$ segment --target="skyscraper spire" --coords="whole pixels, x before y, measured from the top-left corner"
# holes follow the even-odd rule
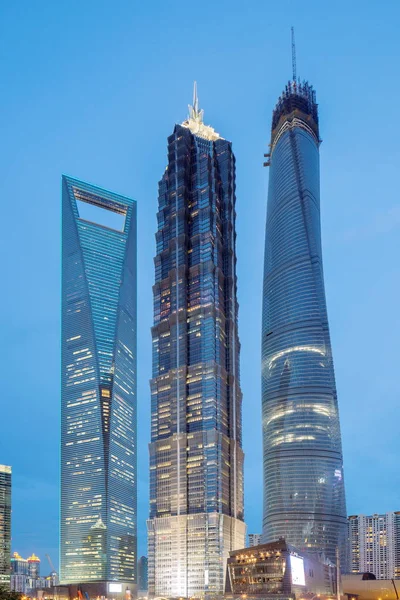
[[[193,98],[193,107],[196,113],[198,113],[198,102],[197,87],[197,83],[198,82],[194,81]]]
[[[296,66],[296,52],[295,41],[294,28],[292,25],[291,30],[291,36],[292,56],[292,70],[293,80],[295,83],[297,74],[296,71],[297,71]]]
[[[199,124],[203,123],[204,110],[199,110],[198,96],[197,93],[197,83],[198,82],[194,81],[193,96],[193,105],[189,105],[189,120],[192,120]]]
[[[189,112],[187,120],[182,123],[183,126],[189,128],[193,134],[206,139],[214,141],[218,139],[222,139],[220,135],[211,127],[204,124],[203,119],[204,115],[204,111],[199,108],[199,104],[197,90],[197,82],[194,80],[193,95],[193,104],[188,106]]]

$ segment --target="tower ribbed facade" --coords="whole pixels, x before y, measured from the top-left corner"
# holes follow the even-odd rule
[[[268,542],[282,538],[299,549],[314,554],[321,554],[335,562],[336,547],[340,549],[342,561],[346,562],[346,511],[339,415],[325,296],[322,260],[320,219],[319,138],[318,110],[315,93],[307,82],[290,81],[281,96],[273,113],[270,157],[267,163],[270,167],[265,246],[262,330],[262,400],[264,479],[263,541]]]
[[[238,307],[236,289],[235,216],[235,160],[230,142],[223,139],[210,127],[206,126],[195,96],[188,121],[176,126],[168,141],[168,165],[159,184],[158,229],[156,237],[153,344],[153,371],[151,383],[150,512],[148,524],[149,548],[149,594],[158,597],[198,597],[223,593],[228,551],[245,546],[245,528],[243,517],[243,465],[241,408],[242,400],[239,371]]]
[[[60,571],[62,584],[101,582],[90,594],[108,597],[108,592],[134,591],[136,582],[136,529],[137,525],[136,500],[136,201],[65,176],[62,180],[62,307],[61,510]]]

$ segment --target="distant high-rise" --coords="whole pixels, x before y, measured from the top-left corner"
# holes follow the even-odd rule
[[[14,552],[11,558],[11,573],[17,575],[28,575],[28,563],[27,559],[23,559],[19,554],[18,552]]]
[[[38,589],[54,587],[59,584],[58,575],[53,569],[49,576],[40,576],[40,558],[33,553],[28,559],[24,559],[15,551],[11,558],[11,590],[30,596],[36,597]]]
[[[12,470],[10,466],[0,465],[0,584],[9,587],[10,583],[11,567],[11,559],[10,555],[11,551],[11,484]]]
[[[60,578],[63,583],[101,582],[93,593],[97,595],[133,590],[136,582],[136,529],[137,525],[136,504],[136,204],[133,200],[65,176],[62,180],[62,345],[61,522]]]
[[[203,122],[203,111],[199,111],[196,92],[188,120],[176,126],[168,141],[168,165],[159,185],[158,226],[156,241],[154,300],[152,403],[151,408],[149,553],[149,594],[167,597],[188,597],[223,593],[228,551],[245,546],[245,528],[243,520],[243,469],[241,395],[239,371],[238,307],[236,290],[235,213],[235,161],[231,144]]]
[[[38,556],[37,557],[34,553],[27,559],[28,567],[28,575],[32,578],[37,579],[40,575],[40,564],[41,562]]]
[[[29,577],[33,577],[35,579],[40,576],[40,559],[36,554],[32,554],[27,560],[28,560],[28,571]]]
[[[147,593],[148,589],[148,560],[147,556],[142,556],[138,561],[138,591],[142,591]]]
[[[261,544],[261,534],[257,534],[252,533],[248,534],[248,547],[252,547],[257,546],[260,544]]]
[[[349,516],[350,568],[351,572],[356,573],[370,572],[374,574],[377,579],[400,579],[400,511],[383,514]]]
[[[342,561],[346,562],[346,533],[347,525],[340,426],[325,295],[322,261],[320,215],[319,150],[320,142],[318,112],[315,93],[309,83],[294,79],[288,83],[273,112],[270,150],[266,165],[270,167],[265,246],[262,333],[262,398],[263,420],[264,488],[263,542],[270,542],[282,538],[302,551],[324,555],[334,562],[337,546],[341,549]]]

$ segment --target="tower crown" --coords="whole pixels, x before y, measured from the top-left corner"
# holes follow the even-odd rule
[[[27,560],[29,561],[27,562],[41,562],[39,557],[37,556],[33,553]]]
[[[14,552],[12,557],[11,560],[18,560],[25,561],[26,563],[26,559],[24,559],[20,556],[18,552]]]
[[[204,110],[199,108],[197,89],[197,81],[194,82],[193,99],[193,104],[188,106],[189,110],[188,118],[182,124],[182,126],[187,127],[191,132],[193,134],[204,139],[211,141],[215,141],[223,138],[210,126],[205,125],[203,121],[204,114]]]
[[[311,117],[314,121],[316,126],[318,126],[318,105],[316,101],[316,93],[312,86],[306,81],[301,82],[299,78],[297,81],[293,80],[288,82],[283,92],[280,96],[273,112],[272,125],[272,130],[274,130],[282,116],[288,115],[297,110],[304,114],[307,117]]]
[[[314,134],[319,144],[319,129],[318,106],[316,99],[316,93],[312,86],[305,80],[301,81],[297,74],[296,48],[295,46],[294,29],[292,26],[291,32],[292,68],[292,79],[289,80],[284,90],[280,96],[273,112],[272,121],[272,146],[280,133],[283,125],[288,122],[294,125],[303,122]]]
[[[271,132],[271,147],[273,149],[281,135],[287,128],[298,126],[309,131],[314,137],[317,144],[320,144],[319,129],[318,106],[316,99],[316,93],[312,86],[306,81],[288,81],[284,91],[280,96],[273,112]]]

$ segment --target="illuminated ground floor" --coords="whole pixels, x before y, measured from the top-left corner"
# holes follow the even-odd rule
[[[226,564],[230,552],[245,545],[246,526],[242,521],[225,515],[216,512],[156,518],[148,521],[148,564],[149,596],[168,598],[201,598],[205,596],[209,598],[223,594],[225,587]]]
[[[303,553],[301,553],[282,539],[278,541],[242,549],[231,552],[227,563],[226,600],[233,600],[246,598],[246,600],[336,600],[338,584],[336,567],[328,560],[320,561]]]
[[[35,597],[44,600],[89,600],[93,599],[116,600],[134,600],[136,597],[136,585],[131,582],[94,581],[94,582],[75,584],[61,585],[50,588],[40,589],[35,590],[36,594]]]

